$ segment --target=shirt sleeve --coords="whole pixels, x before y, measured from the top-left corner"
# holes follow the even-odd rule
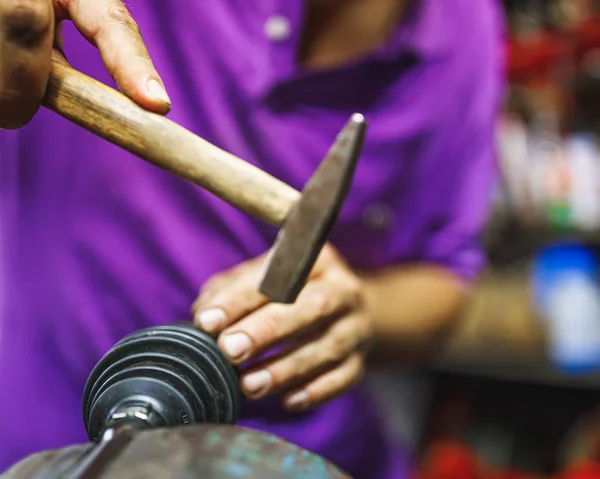
[[[415,172],[411,176],[410,194],[403,197],[403,218],[419,216],[419,229],[411,233],[413,247],[408,258],[400,239],[405,232],[401,218],[391,233],[388,248],[392,261],[428,262],[444,266],[469,282],[473,280],[485,265],[485,256],[480,239],[489,213],[497,174],[495,144],[496,125],[504,90],[505,41],[499,14],[495,19],[499,24],[481,26],[481,42],[477,45],[463,45],[469,54],[457,55],[456,64],[447,66],[459,72],[451,85],[446,85],[440,97],[440,108],[436,125],[428,137]]]
[[[474,279],[486,263],[481,238],[490,209],[496,174],[493,144],[486,124],[472,119],[469,123],[465,124],[452,149],[447,152],[448,157],[453,159],[454,168],[444,170],[444,180],[448,184],[438,184],[434,179],[428,189],[437,189],[436,195],[440,201],[440,207],[432,210],[431,218],[422,236],[423,240],[417,260],[445,266],[466,280]]]

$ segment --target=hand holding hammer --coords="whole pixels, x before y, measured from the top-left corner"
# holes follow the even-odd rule
[[[340,134],[321,165],[307,184],[302,194],[261,170],[213,145],[157,113],[153,113],[120,93],[76,71],[57,53],[50,61],[55,19],[71,18],[83,35],[98,46],[106,64],[123,90],[135,93],[137,101],[163,114],[169,109],[166,93],[161,94],[162,83],[155,71],[133,20],[120,1],[87,2],[36,0],[7,10],[0,7],[2,30],[0,84],[0,126],[14,128],[27,121],[37,110],[35,92],[46,88],[41,101],[44,106],[97,135],[157,166],[201,186],[242,211],[281,228],[259,286],[260,291],[272,301],[289,303],[295,300],[335,221],[348,190],[365,133],[365,123],[362,115],[354,114]],[[134,83],[144,81],[146,87]]]
[[[335,221],[348,190],[363,141],[366,126],[362,114],[353,115],[335,140],[325,158],[301,193],[246,162],[218,148],[164,117],[170,106],[159,77],[153,67],[135,24],[120,0],[30,0],[22,4],[15,0],[7,11],[5,1],[0,6],[0,127],[17,128],[29,121],[41,104],[78,125],[155,165],[201,186],[242,211],[282,228],[265,262],[252,261],[245,280],[229,287],[232,292],[245,291],[244,298],[252,297],[254,313],[243,319],[240,311],[230,311],[226,322],[211,332],[220,332],[220,346],[227,352],[227,338],[242,334],[251,338],[251,346],[240,356],[228,355],[234,363],[254,358],[265,348],[299,336],[305,338],[291,352],[268,364],[257,364],[241,378],[246,395],[257,398],[275,391],[285,392],[284,401],[289,408],[302,409],[328,399],[350,386],[360,377],[365,342],[370,338],[370,321],[362,300],[360,281],[329,246],[315,269],[316,280],[297,304],[265,306],[259,291],[271,302],[294,303],[305,283]],[[54,13],[59,20],[70,18],[85,37],[98,47],[103,60],[123,93],[118,92],[76,71],[55,51],[53,61]],[[320,337],[308,338],[304,333],[313,327],[322,330]],[[204,304],[197,302],[197,308],[218,307],[215,297]],[[267,385],[257,390],[257,377]]]
[[[240,210],[281,228],[260,284],[260,291],[272,301],[289,303],[294,301],[303,285],[334,223],[349,188],[364,136],[365,122],[361,114],[353,115],[337,138],[326,157],[305,187],[302,194],[256,167],[211,144],[163,116],[147,111],[120,93],[59,62],[54,62],[43,105],[88,130],[156,165],[206,189]]]

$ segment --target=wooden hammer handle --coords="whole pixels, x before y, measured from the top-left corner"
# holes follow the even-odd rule
[[[136,104],[121,93],[55,60],[43,104],[49,109],[95,134],[126,150],[211,192],[238,209],[273,225],[281,226],[295,201],[299,199],[300,193],[288,185],[245,161],[215,146],[163,116],[149,112]]]

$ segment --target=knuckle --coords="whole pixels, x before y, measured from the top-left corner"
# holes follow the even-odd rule
[[[285,382],[286,375],[288,371],[284,365],[280,364],[274,364],[264,369],[270,376],[270,382],[269,389],[276,390],[281,387],[281,384]]]
[[[297,363],[289,361],[290,362],[280,362],[279,364],[275,364],[267,368],[271,376],[271,389],[275,390],[279,390],[285,386],[289,382],[301,375],[297,367]]]
[[[327,244],[321,249],[320,255],[321,259],[326,261],[330,261],[335,258],[336,258],[336,254],[334,249],[329,243],[325,243]]]
[[[33,0],[13,0],[6,3],[5,1],[0,8],[0,27],[6,40],[26,48],[30,48],[38,46],[48,37],[52,30],[54,18],[50,3],[45,1]]]
[[[201,296],[206,295],[214,291],[215,287],[216,278],[213,276],[204,282],[201,286],[198,292],[200,297]]]
[[[255,276],[257,276],[260,270],[259,268],[260,264],[255,259],[247,261],[243,262],[237,265],[231,269],[231,275],[236,278],[245,278],[247,282],[247,280],[254,279]]]
[[[294,362],[289,365],[293,370],[294,377],[299,378],[304,378],[316,374],[321,369],[328,364],[327,356],[324,358],[318,354],[317,349],[320,346],[314,343],[311,348],[307,348],[302,355],[294,358]]]
[[[260,330],[260,336],[264,338],[269,338],[274,341],[279,340],[283,335],[281,321],[277,319],[274,315],[266,315],[261,319]]]
[[[346,290],[348,297],[350,301],[353,305],[358,305],[362,304],[363,300],[363,288],[362,283],[359,278],[353,275],[348,275],[346,282]]]
[[[119,1],[109,7],[108,14],[110,20],[120,24],[124,26],[132,31],[137,35],[141,37],[141,30],[137,22],[133,18],[126,7],[123,3]]]
[[[317,373],[321,365],[314,358],[305,358],[302,360],[299,358],[295,359],[293,363],[290,363],[287,377],[289,381],[304,379],[309,377]]]
[[[339,334],[331,334],[326,348],[326,357],[328,363],[336,363],[340,361],[346,357],[348,353],[349,347],[347,338],[343,335]]]
[[[227,284],[231,284],[231,279],[229,275],[225,272],[221,272],[214,275],[204,282],[200,290],[201,293],[214,294],[221,290]]]
[[[325,291],[319,290],[314,293],[312,300],[313,304],[314,312],[317,317],[322,317],[327,315],[330,309],[330,302],[329,295]]]

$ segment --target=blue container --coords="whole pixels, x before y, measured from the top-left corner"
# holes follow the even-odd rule
[[[598,255],[593,249],[578,243],[553,244],[540,251],[533,261],[533,285],[534,299],[545,323],[548,334],[549,355],[559,369],[567,373],[583,373],[600,369],[600,293]]]

